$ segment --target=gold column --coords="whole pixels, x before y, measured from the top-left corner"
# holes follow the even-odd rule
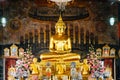
[[[39,36],[39,43],[41,43],[40,38],[42,37],[40,35],[41,31],[40,29]]]
[[[78,44],[80,44],[80,27],[78,25]]]
[[[67,30],[68,34],[67,32],[68,36],[70,36],[70,26],[68,26],[68,32]]]
[[[74,44],[76,40],[75,37],[76,39],[75,34],[75,25],[73,28],[73,42]]]
[[[46,28],[44,28],[44,43],[46,43]]]
[[[51,26],[49,26],[49,37],[51,37]],[[50,39],[49,38],[49,40],[50,40]]]
[[[38,43],[40,43],[40,30],[38,33]]]

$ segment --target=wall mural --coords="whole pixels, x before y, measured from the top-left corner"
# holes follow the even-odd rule
[[[36,8],[32,7],[29,12],[29,16],[33,18],[34,18],[46,21],[57,21],[58,17],[59,17],[60,11],[57,9],[53,7],[47,8],[49,7],[38,7]],[[89,13],[86,7],[66,7],[65,11],[63,13],[63,20],[67,21],[76,20],[83,19],[89,17]]]
[[[3,33],[3,35],[0,35],[0,44],[11,44],[11,43],[16,43],[19,44],[20,41],[20,37],[23,36],[23,40],[26,34],[28,34],[28,37],[30,34],[29,33],[32,33],[32,35],[38,34],[39,37],[38,38],[40,38],[40,32],[41,32],[41,28],[43,30],[43,33],[45,33],[45,31],[48,29],[48,31],[51,31],[51,33],[50,33],[52,35],[54,33],[54,28],[57,18],[59,16],[57,12],[57,17],[55,18],[55,21],[54,21],[54,16],[53,15],[54,15],[53,12],[55,12],[55,11],[52,12],[50,11],[51,10],[51,7],[50,10],[49,10],[49,8],[46,7],[46,11],[48,9],[49,11],[47,13],[44,12],[45,10],[41,10],[44,9],[45,7],[43,8],[42,6],[41,8],[38,8],[38,12],[39,12],[39,14],[41,14],[42,16],[44,16],[46,15],[49,14],[48,16],[51,16],[52,18],[49,18],[49,19],[52,19],[53,18],[53,21],[51,20],[50,21],[47,20],[48,19],[47,17],[44,19],[44,21],[42,20],[42,18],[41,19],[39,19],[39,15],[36,15],[37,17],[32,17],[32,16],[35,16],[35,10],[34,7],[37,7],[35,3],[30,0],[30,1],[28,0],[28,1],[26,1],[24,0],[24,2],[21,1],[16,1],[17,2],[11,3],[11,2],[9,2],[9,8],[5,9],[8,12],[9,11],[10,14],[6,14],[9,17],[9,20],[7,26],[5,28],[3,28],[3,31],[0,30]],[[73,36],[75,36],[75,31],[76,29],[75,28],[78,28],[78,30],[76,32],[80,33],[78,35],[80,37],[81,33],[80,29],[82,28],[84,29],[84,32],[83,32],[86,35],[86,32],[89,31],[89,33],[91,33],[94,34],[94,36],[98,36],[98,40],[100,40],[98,41],[99,44],[110,43],[110,44],[118,44],[118,34],[117,34],[117,31],[118,31],[118,26],[117,26],[117,23],[114,26],[110,26],[107,21],[110,14],[109,12],[111,12],[111,9],[110,9],[111,8],[109,3],[108,4],[103,2],[103,3],[101,2],[101,3],[91,2],[86,5],[87,9],[89,9],[89,11],[87,12],[85,15],[87,14],[87,16],[86,16],[88,18],[82,19],[81,18],[78,20],[69,21],[69,20],[66,21],[66,20],[64,20],[68,29],[69,28],[69,29],[73,29]],[[117,5],[115,3],[113,7],[114,9],[116,9],[117,12]],[[77,15],[77,14],[74,14],[74,12],[70,13],[74,15]],[[114,13],[116,17],[118,16],[116,15],[117,13],[115,12]],[[80,39],[78,38],[78,42],[80,43]],[[66,17],[67,15],[69,16],[68,14],[64,14]],[[37,33],[35,33],[35,30],[37,30]],[[84,36],[84,40],[86,38],[86,36]],[[89,16],[88,16],[88,12],[89,12]],[[40,11],[43,11],[43,12],[40,12]],[[2,39],[1,39],[1,36],[2,36]],[[74,38],[77,38],[77,37],[74,37]],[[76,42],[73,40],[73,42]],[[29,15],[31,14],[32,16]],[[97,5],[99,5],[99,7]],[[52,9],[53,11],[54,9]],[[34,11],[32,12],[32,10]],[[48,13],[50,11],[50,13]],[[80,12],[78,11],[78,13]],[[72,18],[70,18],[71,20]],[[84,42],[86,42],[85,40]],[[69,18],[66,18],[69,19]],[[39,41],[40,42],[40,40]]]

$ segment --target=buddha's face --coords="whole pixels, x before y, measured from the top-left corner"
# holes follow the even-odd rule
[[[84,59],[84,61],[83,61],[86,65],[87,63],[87,59]]]
[[[37,62],[37,58],[33,58],[33,62],[36,63]]]
[[[64,32],[64,28],[56,28],[56,32],[60,35],[62,35]]]

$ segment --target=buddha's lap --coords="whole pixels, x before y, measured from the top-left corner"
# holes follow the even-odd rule
[[[52,52],[48,53],[44,53],[40,55],[41,60],[42,59],[47,58],[51,59],[49,58],[65,58],[63,59],[70,58],[79,58],[80,60],[80,55],[76,53],[59,53]]]

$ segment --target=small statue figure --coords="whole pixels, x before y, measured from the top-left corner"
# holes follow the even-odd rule
[[[76,66],[75,62],[72,62],[71,65],[71,72],[70,70],[71,74],[70,74],[73,80],[74,78],[75,80],[77,73]]]
[[[33,58],[33,62],[34,63],[30,64],[30,68],[32,72],[32,80],[38,80],[39,70],[39,63],[37,62],[37,58]]]
[[[47,78],[50,78],[51,76],[51,69],[52,68],[48,67],[46,69],[46,74]]]
[[[42,73],[43,69],[42,71],[42,66],[39,66],[39,78],[40,80],[43,75]]]
[[[46,75],[48,79],[52,79],[51,78],[52,73],[51,66],[50,62],[47,62],[46,65]]]
[[[8,70],[8,80],[15,80],[14,76],[15,78],[15,72],[16,74],[15,68],[11,65],[10,69],[9,67]]]
[[[104,77],[105,77],[110,80],[112,80],[112,69],[108,66],[107,66],[104,72]]]
[[[66,67],[63,61],[62,60],[62,59],[57,63],[56,70],[58,73],[58,74],[62,74],[66,71]]]
[[[90,69],[90,65],[86,63],[88,63],[87,59],[86,58],[85,60],[84,58],[83,63],[81,67],[81,71],[83,75],[85,75],[89,74]]]
[[[78,75],[78,80],[82,80],[82,77],[81,70],[79,70]]]

